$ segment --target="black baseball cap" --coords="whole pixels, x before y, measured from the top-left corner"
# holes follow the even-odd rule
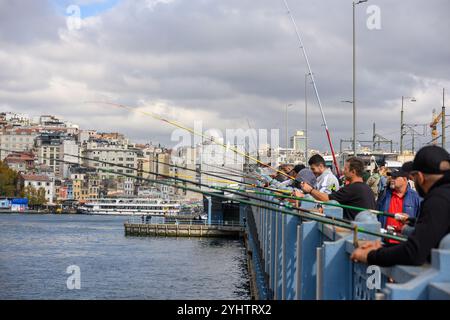
[[[412,166],[412,171],[419,171],[426,174],[441,174],[447,170],[443,170],[441,166],[444,161],[450,162],[450,156],[448,152],[444,149],[438,146],[431,145],[433,146],[426,146],[420,149],[417,153],[414,159]]]
[[[390,176],[394,178],[401,177],[407,177],[409,176],[409,172],[403,170],[403,166],[402,169],[392,169],[392,171],[387,173],[387,176]]]
[[[413,172],[413,161],[409,161],[407,162],[406,162],[402,165],[401,170],[405,172],[410,173],[412,170]]]

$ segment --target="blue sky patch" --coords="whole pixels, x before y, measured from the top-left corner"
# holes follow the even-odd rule
[[[93,16],[97,16],[110,9],[117,5],[121,0],[100,0],[94,1],[89,4],[80,4],[79,5],[80,1],[74,0],[52,0],[50,1],[55,8],[58,13],[65,16],[72,15],[66,12],[67,8],[72,5],[78,5],[80,8],[81,18],[85,18]],[[80,2],[86,2],[85,0]]]

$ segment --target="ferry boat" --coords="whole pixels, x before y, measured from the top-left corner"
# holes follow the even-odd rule
[[[171,200],[140,198],[113,198],[107,199],[105,198],[86,202],[86,203],[78,208],[78,212],[82,214],[105,215],[131,215],[129,216],[138,215],[152,215],[156,216],[173,215],[179,214],[181,205],[179,201]]]

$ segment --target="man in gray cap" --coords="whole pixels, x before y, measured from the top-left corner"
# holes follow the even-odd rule
[[[450,156],[446,150],[437,146],[426,146],[417,153],[411,166],[409,164],[410,175],[414,180],[419,195],[424,198],[418,218],[414,230],[405,242],[389,247],[383,247],[379,241],[373,242],[368,242],[356,249],[351,256],[352,260],[379,266],[383,267],[387,267],[395,265],[421,265],[430,260],[431,256],[431,249],[438,248],[441,241],[446,235],[450,233]]]

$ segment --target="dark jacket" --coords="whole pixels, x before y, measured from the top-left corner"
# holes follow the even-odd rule
[[[403,201],[403,209],[402,213],[406,213],[411,217],[417,218],[419,213],[421,200],[422,200],[416,191],[413,190],[408,184],[406,192]],[[378,200],[377,209],[384,212],[388,212],[389,210],[390,203],[392,196],[393,190],[389,188],[382,198]],[[387,219],[386,216],[381,216],[380,214],[379,219],[383,228],[385,228]]]
[[[431,250],[438,247],[441,241],[450,231],[450,173],[446,173],[443,178],[438,181],[432,186],[422,202],[421,209],[416,224],[415,229],[409,237],[407,241],[397,245],[382,248],[372,251],[368,255],[368,265],[377,265],[383,267],[387,267],[395,265],[421,265],[430,260],[431,254]]]

